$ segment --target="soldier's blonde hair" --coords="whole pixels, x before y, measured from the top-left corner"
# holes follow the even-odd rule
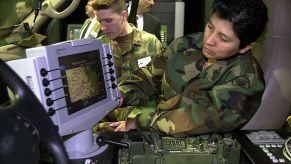
[[[126,11],[127,11],[125,3],[125,0],[94,0],[93,5],[92,3],[92,7],[93,9],[99,11],[97,10],[108,9],[113,9],[113,11],[120,14],[121,12]]]

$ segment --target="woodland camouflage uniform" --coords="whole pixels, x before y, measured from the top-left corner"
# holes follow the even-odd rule
[[[202,47],[203,33],[198,33],[185,36],[174,40],[165,52],[157,57],[152,67],[148,69],[144,68],[138,70],[134,72],[135,76],[130,80],[123,81],[119,87],[125,97],[124,104],[130,112],[126,113],[125,119],[131,119],[136,118],[138,129],[144,130],[145,129],[159,130],[167,134],[180,137],[191,134],[201,134],[211,132],[224,132],[239,128],[249,120],[257,110],[260,104],[265,85],[260,66],[249,51],[242,55],[238,54],[230,58],[218,61],[208,67],[204,68],[205,59],[202,53]],[[147,105],[152,99],[156,100],[160,103]]]
[[[131,79],[131,73],[139,68],[138,64],[138,60],[150,56],[151,58],[151,62],[146,65],[151,65],[152,61],[154,60],[156,56],[162,53],[162,45],[160,41],[153,35],[144,31],[138,30],[135,26],[131,25],[133,29],[132,38],[128,39],[125,41],[122,41],[127,43],[122,47],[127,47],[123,50],[119,47],[119,43],[113,40],[111,40],[105,35],[101,36],[99,39],[104,43],[111,43],[112,45],[112,53],[114,57],[114,63],[117,70],[116,74],[119,80],[118,81]]]
[[[117,78],[119,82],[123,80],[128,80],[132,79],[132,72],[137,70],[139,68],[138,64],[138,60],[141,60],[147,57],[151,57],[151,61],[143,67],[145,67],[152,64],[156,57],[156,56],[161,54],[163,50],[161,42],[153,35],[144,31],[139,30],[131,24],[133,28],[133,32],[131,33],[132,37],[127,37],[127,39],[118,42],[110,39],[105,35],[102,36],[98,39],[101,39],[103,43],[112,43],[112,53],[114,57],[114,63],[115,65]],[[119,118],[123,115],[124,108],[120,108],[114,110],[105,117],[102,122],[107,121],[118,121],[123,118]],[[122,49],[119,45],[125,42]]]

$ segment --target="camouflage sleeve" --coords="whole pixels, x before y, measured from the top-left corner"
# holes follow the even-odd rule
[[[152,99],[156,99],[160,92],[161,79],[164,72],[166,57],[162,54],[163,50],[162,44],[160,42],[156,37],[153,38],[156,38],[150,42],[155,44],[155,46],[154,50],[149,50],[151,51],[155,51],[155,56],[153,60],[152,64],[146,67],[140,68],[133,72],[130,80],[125,80],[120,82],[119,85],[119,89],[124,96],[124,101],[123,105],[125,106],[130,105],[145,105],[148,101]]]
[[[169,135],[178,136],[176,137],[185,136],[192,134],[200,134],[212,132],[225,132],[239,128],[251,118],[258,108],[260,103],[262,94],[264,89],[264,85],[263,81],[256,79],[246,79],[241,77],[237,77],[224,84],[214,86],[211,91],[195,90],[195,83],[190,84],[181,95],[178,95],[168,101],[160,103],[157,108],[158,112],[152,119],[151,128],[159,130]],[[245,81],[254,80],[249,83],[243,83],[244,79]]]

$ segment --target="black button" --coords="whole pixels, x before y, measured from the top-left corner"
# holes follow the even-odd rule
[[[44,90],[44,94],[47,96],[50,96],[52,92],[49,88],[47,88]]]
[[[108,64],[110,67],[113,66],[113,62],[109,61]]]
[[[49,106],[53,105],[54,101],[50,98],[48,98],[46,102],[48,106]]]
[[[114,83],[113,82],[111,87],[114,89],[118,86]]]
[[[112,57],[112,55],[108,53],[107,56],[108,59],[111,59]]]
[[[49,108],[48,110],[48,114],[49,116],[53,116],[55,114],[55,110],[53,108]]]
[[[42,68],[40,71],[41,76],[44,77],[46,76],[48,72],[47,71],[46,69]]]
[[[113,76],[111,76],[110,79],[112,82],[115,81],[115,77]]]
[[[115,73],[114,72],[114,71],[111,67],[109,70],[110,75],[111,74]]]
[[[46,78],[44,78],[42,82],[42,83],[45,87],[49,85],[50,81]]]

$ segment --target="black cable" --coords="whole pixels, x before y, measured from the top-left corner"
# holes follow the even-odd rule
[[[139,1],[140,0],[131,0],[132,3],[130,13],[128,17],[128,22],[134,24],[135,26],[137,25],[136,18],[137,12]]]
[[[34,11],[35,16],[33,22],[34,24],[35,22],[35,21],[38,15],[40,10],[41,10],[42,4],[42,0],[38,0],[37,3],[37,5]]]

